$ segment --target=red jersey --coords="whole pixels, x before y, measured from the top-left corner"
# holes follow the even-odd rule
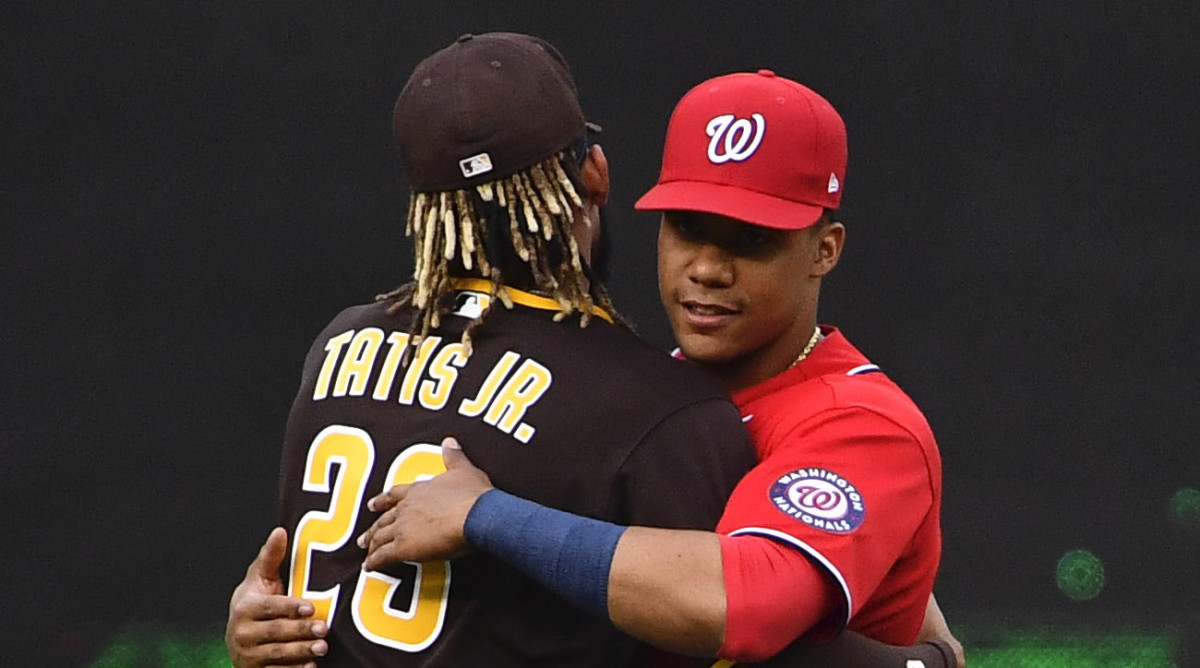
[[[832,577],[844,597],[844,623],[850,629],[892,645],[913,644],[922,623],[940,559],[941,462],[931,429],[913,401],[833,328],[824,326],[825,339],[798,365],[759,384],[736,393],[734,399],[753,438],[760,462],[737,486],[717,529],[719,534],[762,536],[795,548]],[[764,585],[753,591],[728,591],[731,600],[771,597],[776,590]],[[727,586],[743,587],[746,581],[734,579]]]

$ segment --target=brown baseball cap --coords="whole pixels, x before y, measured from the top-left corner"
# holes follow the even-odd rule
[[[550,43],[526,34],[494,32],[476,35],[466,34],[419,63],[398,97],[393,114],[393,128],[410,185],[417,192],[456,190],[508,176],[554,155],[583,137],[588,125],[578,100],[578,92],[564,58]]]

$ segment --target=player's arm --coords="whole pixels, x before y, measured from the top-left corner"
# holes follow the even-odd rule
[[[631,527],[623,533],[613,553],[607,584],[607,611],[600,608],[621,629],[648,642],[683,653],[750,661],[765,660],[837,612],[841,597],[833,583],[802,554],[792,548],[758,536],[725,536],[707,532],[683,532]]]
[[[762,659],[786,645],[834,608],[822,575],[799,552],[757,536],[731,538],[704,531],[624,527],[551,509],[493,489],[485,473],[471,465],[451,438],[442,443],[448,471],[430,481],[396,487],[368,502],[372,510],[385,512],[359,541],[368,551],[364,566],[373,570],[398,560],[422,561],[442,558],[469,545],[499,556],[581,608],[610,619],[619,629],[664,649],[697,656],[725,656],[739,660]],[[727,608],[725,571],[738,581],[762,579],[760,601],[746,606],[746,598],[735,599],[740,609],[752,609],[754,614],[745,623],[771,629],[773,639],[758,632],[755,652],[721,652],[725,637]]]
[[[467,545],[493,553],[581,608],[612,620],[617,627],[664,649],[700,656],[714,656],[722,642],[725,608],[719,537],[713,532],[624,527],[551,509],[492,488],[485,474],[470,464],[451,438],[442,443],[447,471],[431,481],[396,487],[368,501],[370,510],[385,511],[358,543],[368,549],[364,567],[373,571],[396,561],[429,561],[457,553]]]
[[[508,561],[578,606],[613,621],[620,629],[658,646],[684,653],[725,657],[745,661],[769,657],[838,610],[842,624],[849,615],[850,589],[833,589],[826,571],[813,565],[802,551],[771,538],[787,536],[776,529],[726,537],[707,532],[622,527],[545,508],[491,488],[490,482],[457,451],[446,448],[448,472],[433,481],[396,489],[373,500],[375,511],[391,506],[362,541],[368,549],[367,569],[398,560],[435,559],[466,542]],[[915,523],[910,509],[888,510],[889,504],[880,502],[872,527],[890,527],[890,538],[871,530],[859,534],[878,536],[863,544],[861,537],[832,549],[858,552],[851,583],[863,601],[884,575],[911,532],[899,524]],[[735,496],[762,506],[768,483],[785,471],[763,465],[746,477]],[[787,529],[794,520],[769,506],[758,519]],[[883,423],[868,444],[891,446]]]
[[[927,604],[924,621],[918,635],[918,641],[933,643],[948,649],[957,664],[960,668],[966,666],[965,650],[961,643],[950,630],[944,615],[932,591]]]
[[[365,566],[371,570],[397,559],[420,561],[442,558],[471,544],[503,557],[578,606],[610,619],[622,630],[665,649],[702,656],[720,656],[746,661],[762,660],[779,652],[768,664],[774,666],[822,666],[905,665],[909,659],[921,659],[928,668],[956,665],[944,638],[910,647],[893,647],[845,630],[826,646],[811,646],[794,640],[828,616],[840,596],[830,579],[794,549],[755,536],[725,537],[711,532],[621,527],[556,511],[494,490],[483,472],[472,466],[448,438],[445,449],[447,472],[433,481],[397,487],[371,500],[373,508],[386,511],[361,543],[369,548]],[[753,640],[745,648],[722,647],[728,616]],[[728,611],[725,582],[735,589],[755,588],[757,594],[732,599],[739,610]]]

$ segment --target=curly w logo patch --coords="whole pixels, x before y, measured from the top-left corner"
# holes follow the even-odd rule
[[[711,138],[708,147],[708,159],[715,164],[721,164],[731,161],[739,162],[747,159],[759,148],[765,132],[765,119],[761,114],[753,113],[750,119],[738,118],[731,114],[727,114],[715,117],[708,124],[706,128],[707,135]]]

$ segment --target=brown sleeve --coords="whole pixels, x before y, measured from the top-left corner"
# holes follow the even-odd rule
[[[904,647],[888,645],[851,631],[843,631],[830,643],[818,646],[806,645],[798,641],[767,661],[751,665],[781,668],[804,666],[818,668],[904,668],[915,665],[909,662],[920,661],[924,668],[957,668],[953,651],[948,644],[937,640]]]

